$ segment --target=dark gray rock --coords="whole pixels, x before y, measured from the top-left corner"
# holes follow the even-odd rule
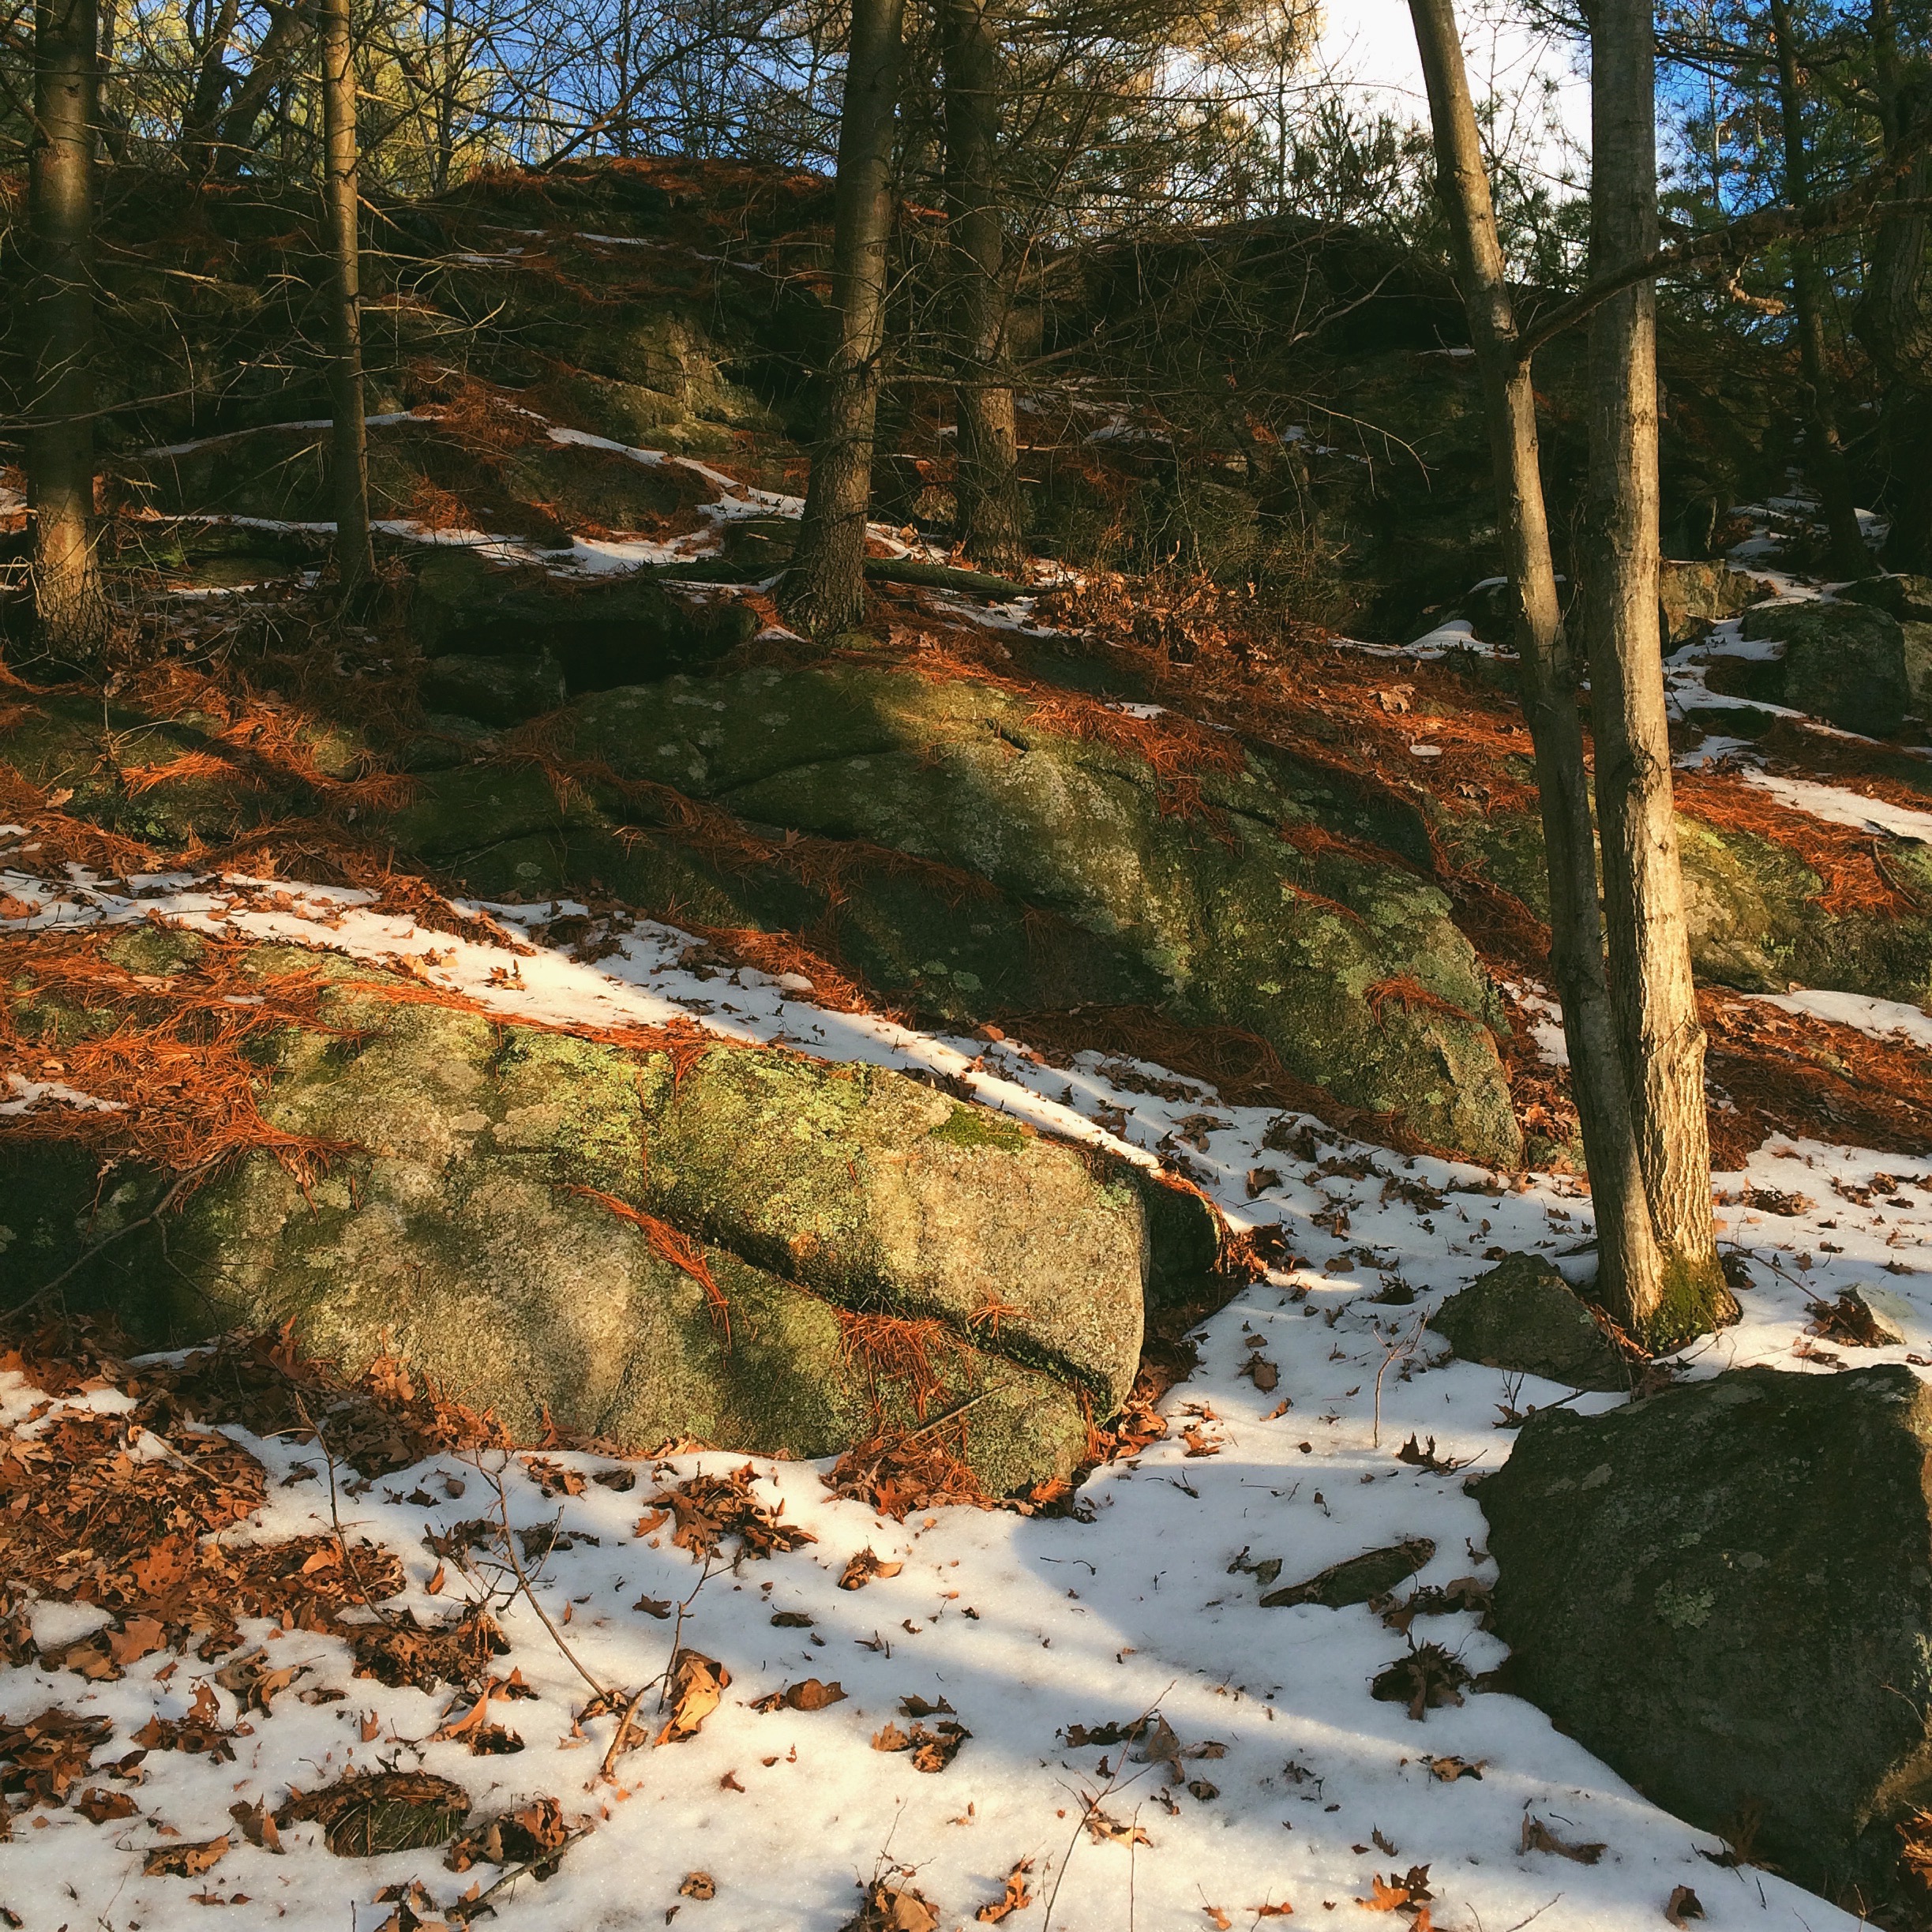
[[[421,685],[423,703],[430,711],[450,714],[496,726],[511,726],[557,708],[567,700],[563,669],[546,653],[536,655],[476,655],[456,652],[433,660]]]
[[[1920,716],[1932,716],[1932,577],[1903,573],[1867,580],[1838,592],[1839,596],[1882,610],[1898,621],[1904,636],[1907,680],[1912,695],[1913,707]]]
[[[1863,603],[1793,601],[1754,607],[1745,614],[1742,631],[1746,640],[1774,640],[1785,643],[1784,703],[1849,730],[1883,737],[1896,730],[1914,704],[1908,674],[1904,632],[1896,618]]]
[[[1371,1551],[1333,1566],[1302,1582],[1266,1593],[1259,1599],[1262,1607],[1274,1607],[1314,1604],[1336,1609],[1364,1603],[1385,1594],[1434,1559],[1436,1545],[1428,1538],[1416,1537],[1392,1546]]]
[[[1442,1305],[1429,1325],[1465,1360],[1506,1370],[1526,1372],[1579,1389],[1619,1392],[1630,1387],[1632,1373],[1624,1357],[1552,1264],[1538,1255],[1514,1253]]]
[[[1932,1390],[1901,1365],[1825,1375],[1746,1368],[1592,1417],[1548,1409],[1530,1418],[1505,1466],[1479,1489],[1500,1575],[1495,1590],[1496,1627],[1514,1650],[1508,1682],[1657,1803],[1706,1829],[1739,1836],[1755,1819],[1754,1852],[1795,1880],[1832,1893],[1879,1878],[1896,1855],[1896,1821],[1932,1796],[1932,1526],[1925,1476],[1932,1449]]]

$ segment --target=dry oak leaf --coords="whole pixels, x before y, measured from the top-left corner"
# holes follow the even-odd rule
[[[1602,1843],[1571,1844],[1562,1840],[1542,1821],[1526,1814],[1523,1818],[1520,1848],[1524,1851],[1534,1850],[1559,1855],[1581,1864],[1592,1865],[1598,1862],[1607,1847]]]
[[[985,1923],[999,1923],[1015,1911],[1023,1909],[1034,1901],[1025,1880],[1032,1868],[1034,1861],[1029,1858],[1016,1863],[1007,1874],[1002,1898],[981,1906],[974,1915],[977,1922]]]
[[[1705,1918],[1704,1909],[1694,1891],[1687,1886],[1679,1885],[1675,1888],[1664,1909],[1666,1918],[1672,1926],[1682,1930],[1690,1919]]]
[[[1130,1845],[1152,1845],[1151,1837],[1136,1823],[1124,1823],[1112,1818],[1095,1805],[1091,1805],[1083,1821],[1092,1841],[1097,1844],[1116,1843]]]
[[[1212,1905],[1204,1905],[1201,1909],[1219,1932],[1231,1932],[1232,1922],[1225,1908]]]
[[[758,1712],[768,1713],[782,1709],[808,1713],[820,1710],[847,1698],[841,1683],[836,1681],[828,1684],[812,1677],[754,1701],[751,1708]]]
[[[447,1869],[461,1872],[478,1861],[505,1867],[527,1865],[539,1881],[553,1874],[572,1840],[557,1799],[544,1795],[466,1829],[450,1843],[444,1860]]]
[[[703,1901],[707,1901],[715,1897],[716,1893],[715,1881],[709,1874],[699,1870],[687,1874],[678,1888],[679,1896]]]
[[[95,1825],[137,1815],[137,1807],[125,1793],[108,1791],[99,1787],[89,1788],[73,1806]]]
[[[1292,1904],[1285,1901],[1277,1903],[1262,1904],[1248,1908],[1257,1919],[1292,1916],[1293,1909]]]
[[[212,1869],[230,1850],[230,1839],[226,1834],[213,1840],[196,1843],[178,1842],[149,1849],[144,1861],[144,1876],[167,1875],[198,1878]]]
[[[1399,1879],[1394,1873],[1386,1880],[1371,1872],[1371,1896],[1367,1899],[1358,1899],[1354,1902],[1367,1909],[1379,1911],[1396,1911],[1421,1905],[1433,1896],[1428,1884],[1428,1866],[1412,1866]]]
[[[869,1547],[851,1557],[839,1580],[839,1589],[855,1592],[875,1578],[889,1578],[900,1573],[903,1564],[880,1559]]]
[[[247,1842],[279,1855],[283,1852],[275,1819],[267,1810],[264,1803],[259,1800],[254,1805],[239,1800],[230,1806],[230,1813]]]
[[[693,1650],[680,1650],[670,1673],[670,1716],[655,1740],[657,1746],[685,1741],[696,1735],[704,1720],[715,1710],[732,1679],[724,1665]]]
[[[939,1922],[937,1910],[919,1893],[909,1888],[895,1888],[876,1880],[865,1888],[865,1898],[857,1913],[841,1928],[839,1932],[935,1932]]]

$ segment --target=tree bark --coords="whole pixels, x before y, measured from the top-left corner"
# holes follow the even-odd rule
[[[1880,453],[1889,478],[1887,505],[1892,527],[1883,551],[1890,568],[1920,572],[1932,571],[1932,467],[1923,460],[1932,430],[1932,321],[1923,296],[1927,217],[1923,206],[1881,219],[1853,328],[1885,385],[1880,411]],[[1888,171],[1898,176],[1901,199],[1921,202],[1932,174],[1922,145],[1927,105],[1922,89],[1908,88],[1901,74],[1896,22],[1889,0],[1871,0],[1869,24],[1874,84]]]
[[[374,572],[367,494],[366,428],[360,324],[359,204],[355,103],[349,0],[322,0],[319,18],[325,129],[324,230],[329,256],[329,340],[332,438],[332,491],[337,526],[334,548],[340,594],[346,602],[359,596]]]
[[[1664,1263],[1656,1292],[1633,1298],[1628,1325],[1649,1346],[1673,1346],[1736,1314],[1716,1257],[1703,1066],[1705,1041],[1697,1014],[1679,857],[1658,615],[1659,511],[1655,290],[1647,280],[1607,300],[1591,319],[1588,370],[1589,454],[1585,583],[1611,993],[1651,1217]],[[1658,236],[1652,0],[1596,0],[1592,19],[1592,276],[1654,253]]]
[[[854,0],[840,129],[835,193],[831,292],[837,336],[827,374],[820,437],[814,452],[800,538],[791,567],[778,587],[778,606],[786,617],[813,635],[830,635],[857,625],[865,612],[863,568],[876,411],[884,342],[888,249],[891,223],[891,161],[901,47],[904,0]]]
[[[96,653],[105,640],[108,621],[92,527],[95,475],[92,418],[94,394],[93,148],[99,83],[96,0],[38,0],[35,17],[35,116],[30,160],[29,210],[35,269],[32,407],[26,452],[36,616],[42,643],[65,659],[84,659]]]
[[[1521,355],[1476,122],[1450,0],[1409,0],[1431,106],[1439,186],[1483,385],[1506,572],[1517,591],[1516,641],[1521,664],[1524,711],[1534,746],[1551,913],[1551,966],[1559,999],[1595,1211],[1599,1244],[1598,1297],[1621,1322],[1660,1297],[1664,1271],[1652,1225],[1606,977],[1593,831],[1574,663],[1563,628],[1548,535],[1531,370]]]
[[[1803,373],[1807,391],[1807,456],[1825,516],[1830,568],[1845,578],[1874,575],[1875,565],[1859,524],[1851,478],[1838,425],[1836,393],[1829,365],[1825,325],[1825,283],[1815,252],[1807,240],[1798,239],[1791,246],[1792,292]],[[1769,18],[1776,57],[1785,200],[1793,208],[1803,208],[1809,200],[1809,173],[1803,120],[1803,100],[1794,28],[1787,0],[1769,0]]]
[[[997,43],[985,0],[946,0],[942,17],[944,45],[945,183],[949,242],[955,268],[953,289],[954,357],[957,374],[955,488],[958,532],[966,554],[987,569],[1016,572],[1025,561],[1014,395],[1006,376],[1006,283],[997,156],[1000,97]]]

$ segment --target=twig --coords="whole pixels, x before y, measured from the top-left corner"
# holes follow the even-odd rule
[[[1121,1743],[1119,1763],[1099,1793],[1090,1799],[1082,1793],[1082,1810],[1046,1902],[1041,1932],[1049,1932],[1058,1895],[1073,1853],[1078,1848],[1079,1836],[1105,1797],[1110,1795],[1127,1766],[1128,1744],[1157,1713],[1161,1700],[1173,1686],[1172,1682],[1127,1729],[1128,1735]]]
[[[611,1780],[615,1765],[625,1752],[636,1714],[647,1694],[655,1686],[659,1689],[658,1708],[662,1709],[667,1695],[670,1679],[681,1648],[681,1632],[686,1613],[711,1574],[715,1552],[707,1555],[702,1574],[690,1594],[678,1604],[669,1658],[665,1671],[640,1687],[625,1709],[614,1737],[599,1769],[598,1780]]]
[[[1428,1315],[1426,1310],[1418,1319],[1415,1327],[1406,1337],[1386,1349],[1375,1380],[1371,1447],[1379,1448],[1380,1408],[1382,1381],[1387,1368],[1397,1358],[1413,1352],[1427,1324]]]
[[[510,1527],[507,1497],[501,1480],[501,1470],[492,1472],[485,1470],[480,1459],[475,1459],[472,1465],[491,1482],[496,1493],[501,1522],[502,1547],[522,1592],[563,1656],[600,1698],[614,1702],[614,1694],[588,1671],[541,1604],[516,1552],[514,1532]]]
[[[347,1540],[339,1514],[335,1458],[321,1427],[310,1416],[305,1401],[298,1392],[294,1394],[298,1412],[324,1453],[328,1479],[332,1523],[343,1562],[354,1579],[362,1606],[370,1611],[385,1627],[396,1628],[395,1622],[373,1598]]]

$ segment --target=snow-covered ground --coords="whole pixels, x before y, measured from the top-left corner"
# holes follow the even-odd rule
[[[436,1732],[448,1699],[357,1678],[336,1639],[245,1623],[247,1639],[344,1700],[246,1713],[193,1658],[151,1655],[100,1683],[30,1666],[0,1670],[0,1712],[17,1722],[53,1701],[114,1722],[103,1764],[155,1713],[178,1718],[205,1692],[237,1730],[235,1761],[152,1751],[130,1791],[141,1815],[96,1826],[73,1809],[22,1816],[0,1858],[0,1903],[32,1929],[172,1927],[233,1898],[237,1923],[372,1932],[396,1909],[377,1893],[416,1877],[445,1906],[498,1871],[447,1874],[433,1851],[338,1859],[310,1824],[286,1829],[280,1855],[242,1840],[230,1810],[361,1767],[426,1768],[463,1784],[482,1812],[547,1794],[587,1833],[546,1883],[523,1878],[490,1900],[501,1924],[588,1932],[670,1923],[737,1932],[834,1932],[857,1906],[859,1881],[904,1866],[948,1928],[968,1924],[1028,1860],[1017,1927],[1108,1932],[1254,1923],[1289,1905],[1300,1922],[1357,1923],[1377,1881],[1426,1864],[1433,1924],[1458,1932],[1654,1927],[1678,1885],[1693,1887],[1712,1926],[1820,1931],[1853,1919],[1765,1873],[1709,1863],[1717,1843],[1651,1806],[1527,1703],[1490,1692],[1415,1720],[1368,1686],[1407,1646],[1368,1609],[1261,1608],[1258,1596],[1366,1550],[1419,1536],[1436,1546],[1415,1585],[1491,1577],[1484,1518],[1462,1483],[1508,1454],[1510,1416],[1570,1392],[1444,1358],[1427,1315],[1507,1249],[1538,1249],[1575,1272],[1591,1229],[1589,1197],[1562,1176],[1510,1176],[1345,1142],[1315,1124],[1316,1161],[1264,1146],[1274,1112],[1232,1106],[1191,1081],[1172,1100],[1143,1090],[1152,1069],[1092,1055],[1056,1068],[1014,1042],[935,1037],[814,1005],[800,978],[681,964],[687,936],[643,921],[594,964],[523,938],[568,906],[478,907],[505,928],[501,947],[422,928],[352,891],[235,878],[39,880],[28,869],[0,874],[0,891],[30,909],[0,931],[156,919],[201,930],[291,939],[384,961],[527,1020],[604,1026],[689,1015],[720,1035],[949,1073],[1036,1127],[1169,1158],[1214,1195],[1236,1227],[1277,1225],[1307,1266],[1258,1281],[1197,1330],[1202,1367],[1165,1401],[1169,1435],[1090,1478],[1079,1518],[945,1510],[895,1523],[825,1491],[819,1465],[758,1463],[760,1494],[818,1540],[791,1552],[703,1571],[647,1507],[657,1486],[748,1460],[709,1452],[637,1469],[635,1489],[547,1496],[517,1458],[440,1457],[342,1501],[344,1529],[393,1551],[426,1621],[491,1580],[440,1567],[423,1535],[478,1514],[500,1474],[516,1527],[557,1520],[573,1543],[545,1561],[534,1592],[591,1675],[632,1690],[666,1670],[680,1603],[684,1644],[729,1668],[723,1701],[691,1740],[632,1750],[600,1780],[617,1719],[572,1720],[587,1694],[576,1667],[523,1597],[500,1611],[534,1701],[501,1707],[525,1749],[483,1758]],[[1850,1358],[1932,1364],[1932,1163],[1773,1139],[1742,1174],[1719,1176],[1720,1233],[1751,1261],[1742,1322],[1686,1352],[1693,1376],[1749,1362],[1831,1373],[1807,1333],[1806,1301],[1864,1283],[1902,1297],[1908,1344]],[[268,1502],[243,1536],[317,1535],[332,1528],[313,1449],[232,1431],[268,1470]],[[924,1775],[880,1733],[912,1727],[902,1700],[947,1705],[970,1734],[947,1769]],[[100,1390],[52,1405],[17,1377],[0,1383],[0,1423],[38,1430],[65,1406],[117,1409],[126,1398]],[[144,1877],[144,1855],[169,1834],[231,1844],[205,1878]],[[1463,1611],[1415,1626],[1481,1672],[1502,1647]],[[1173,1747],[1144,1755],[1082,1733],[1156,1711]],[[844,1692],[823,1709],[756,1711],[756,1701],[812,1677]],[[1595,1863],[1525,1847],[1532,1818],[1564,1844],[1604,1846]],[[841,1589],[848,1559],[868,1547],[898,1573]],[[81,1634],[92,1614],[47,1605],[43,1641]],[[550,1461],[595,1472],[608,1462],[558,1453]],[[1439,1466],[1401,1458],[1412,1437]]]

